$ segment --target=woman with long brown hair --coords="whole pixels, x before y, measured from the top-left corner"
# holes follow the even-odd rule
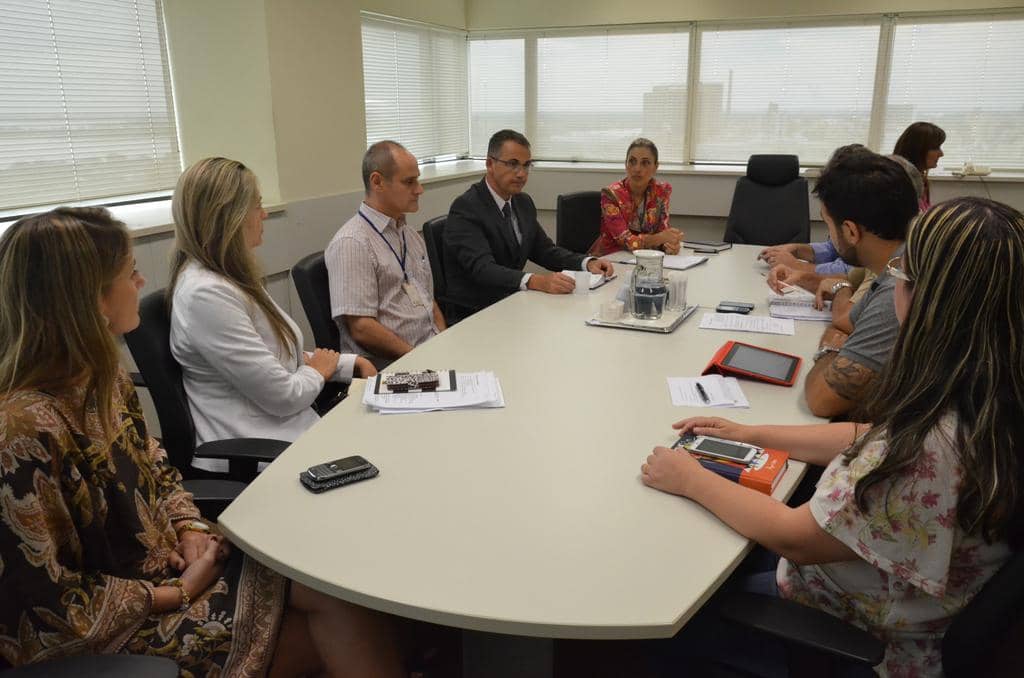
[[[928,172],[937,166],[939,160],[944,154],[941,148],[946,139],[946,133],[938,126],[928,122],[915,122],[906,128],[896,142],[893,153],[906,159],[915,166],[921,175],[923,183],[923,190],[921,191],[920,206],[921,212],[931,207],[930,186],[928,179]]]
[[[171,351],[182,369],[183,380],[199,442],[242,437],[260,437],[292,441],[319,419],[311,407],[327,381],[349,381],[353,376],[368,377],[377,373],[367,358],[321,348],[306,356],[302,350],[302,338],[298,325],[274,302],[263,285],[253,250],[261,244],[265,217],[256,176],[240,162],[224,158],[207,158],[192,165],[180,177],[171,203],[177,232],[167,296],[171,312]],[[194,460],[193,465],[211,471],[227,471],[225,460]]]
[[[688,454],[657,447],[641,468],[645,484],[696,500],[741,534],[782,556],[776,578],[779,594],[822,609],[871,631],[888,643],[882,674],[926,676],[941,675],[941,638],[948,624],[1024,540],[1024,315],[1020,311],[1019,295],[1024,286],[1024,215],[1007,206],[977,197],[942,202],[921,216],[910,228],[904,254],[889,261],[888,272],[897,279],[893,300],[901,326],[893,353],[867,409],[872,425],[841,423],[806,426],[744,426],[719,418],[692,418],[675,424],[678,430],[787,450],[797,459],[826,467],[812,500],[796,509],[724,479],[706,470]]]
[[[137,328],[139,291],[145,281],[135,268],[130,239],[124,225],[99,208],[61,209],[17,221],[0,237],[0,601],[0,669],[77,654],[120,653],[159,655],[176,660],[186,676],[296,675],[323,672],[331,676],[401,675],[400,660],[385,621],[376,613],[336,600],[290,581],[231,549],[222,538],[211,533],[160,446],[149,436],[136,392],[119,363],[115,337]]]

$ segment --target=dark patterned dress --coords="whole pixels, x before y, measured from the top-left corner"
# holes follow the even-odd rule
[[[262,676],[269,666],[285,603],[286,579],[235,551],[228,561],[223,576],[193,601],[186,612],[151,613],[154,587],[175,574],[166,562],[177,541],[172,521],[201,517],[161,447],[148,436],[137,393],[122,373],[115,396],[114,443],[106,444],[95,405],[83,408],[84,389],[56,396],[40,392],[15,392],[0,399],[0,668],[77,654],[123,653],[157,655],[177,660],[184,676]]]

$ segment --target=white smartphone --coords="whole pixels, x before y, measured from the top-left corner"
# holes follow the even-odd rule
[[[690,433],[680,438],[673,447],[683,447],[706,456],[718,458],[737,463],[748,463],[763,451],[763,448],[758,447],[739,442],[727,440],[706,436],[695,436]]]

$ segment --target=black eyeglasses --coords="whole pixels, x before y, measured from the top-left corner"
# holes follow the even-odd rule
[[[493,156],[488,156],[493,160],[502,164],[509,168],[511,171],[516,172],[521,169],[528,174],[534,165],[534,161],[531,160],[521,163],[517,160],[506,160]]]

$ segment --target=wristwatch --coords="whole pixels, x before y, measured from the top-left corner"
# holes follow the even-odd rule
[[[210,526],[200,521],[195,520],[191,520],[186,522],[178,528],[177,533],[179,536],[185,532],[190,531],[198,532],[208,534],[211,532]]]
[[[840,289],[846,288],[850,288],[852,290],[853,286],[849,282],[844,280],[840,280],[833,285],[830,290],[832,297],[834,297]]]
[[[813,357],[813,362],[816,362],[825,355],[829,353],[837,353],[841,350],[839,348],[832,346],[825,345],[820,347],[815,353]]]

